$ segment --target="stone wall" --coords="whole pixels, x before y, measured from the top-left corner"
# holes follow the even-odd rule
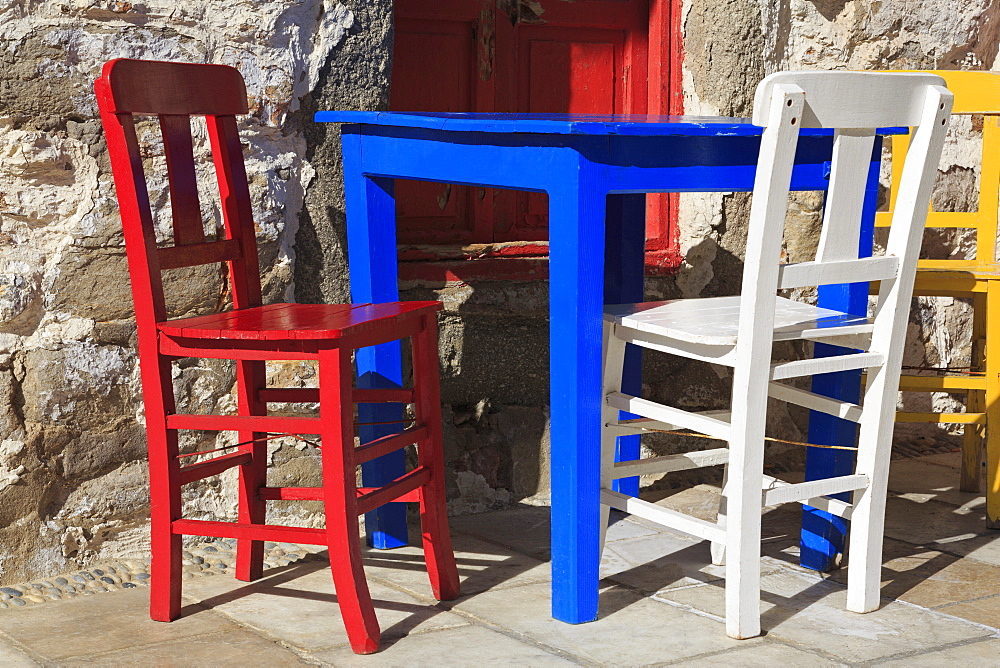
[[[334,127],[310,123],[313,111],[326,108],[385,108],[391,72],[392,0],[185,0],[136,3],[100,0],[0,0],[0,582],[8,582],[143,552],[147,534],[147,478],[131,299],[111,176],[90,86],[104,60],[127,57],[226,63],[239,67],[247,81],[253,112],[241,122],[268,299],[313,302],[347,300],[339,138]],[[765,73],[787,68],[993,67],[997,52],[997,2],[930,0],[903,3],[832,0],[686,0],[683,9],[685,99],[688,113],[748,115],[754,86]],[[473,285],[404,285],[404,298],[443,300],[441,347],[450,502],[453,512],[475,512],[519,501],[544,503],[548,492],[548,385],[547,290],[542,283],[480,282]],[[748,197],[737,193],[683,197],[679,238],[686,260],[677,276],[648,280],[649,298],[729,294],[738,291]],[[908,363],[959,363],[968,357],[968,312],[926,299],[915,312]],[[698,365],[653,358],[647,364],[646,393],[693,408],[723,406],[729,380]],[[232,368],[215,362],[188,362],[175,369],[175,387],[183,408],[203,411],[231,409]],[[955,141],[947,147],[939,206],[965,206],[978,169],[966,141]],[[220,287],[215,269],[168,276],[173,313],[193,313],[217,303]],[[317,484],[316,452],[308,447],[279,441],[272,443],[273,484]],[[814,194],[795,196],[785,248],[790,259],[806,258],[817,238],[821,200]],[[233,517],[233,472],[185,492],[185,510],[190,517]],[[315,380],[309,364],[274,364],[269,368],[273,381],[307,386]],[[775,410],[771,433],[793,438],[803,436],[804,413]],[[315,506],[277,503],[272,518],[316,525]],[[188,434],[182,445],[188,452],[227,443],[226,439]],[[659,453],[692,447],[686,440],[662,436],[645,444]],[[789,468],[801,462],[801,450],[778,447],[774,464]],[[161,177],[150,182],[156,207],[167,204]],[[143,142],[155,154],[155,131],[142,126]],[[974,136],[972,122],[959,121],[958,135]],[[205,197],[206,222],[213,225],[214,200]],[[955,240],[942,237],[930,241],[938,253]]]
[[[365,56],[343,66],[361,71],[386,72],[389,58],[386,3],[362,3],[362,16],[336,0],[217,0],[140,2],[36,1],[0,2],[0,582],[58,571],[91,561],[141,552],[146,542],[147,492],[145,446],[129,282],[109,165],[91,86],[106,59],[125,57],[231,64],[246,78],[252,114],[240,121],[254,205],[267,300],[291,299],[297,238],[306,190],[316,177],[302,119],[312,117],[302,104],[329,74],[332,52],[363,39]],[[224,409],[231,400],[232,369],[211,361],[177,365],[174,381],[181,404],[196,410]],[[191,313],[214,305],[219,295],[218,269],[168,272],[167,289],[174,314]],[[232,475],[185,490],[186,512],[195,517],[233,515]],[[271,447],[280,478],[299,480],[309,477],[289,461],[302,453],[287,443]],[[166,205],[161,163],[149,160],[154,209]],[[210,174],[202,174],[204,217],[214,222],[219,197],[210,197]],[[158,133],[146,123],[139,126],[143,147],[156,154]],[[276,367],[273,372],[304,384],[311,370]],[[365,74],[354,81],[355,94],[367,103],[366,89],[379,87]],[[182,446],[192,450],[215,442],[189,435]],[[158,230],[168,233],[166,217],[158,216]],[[383,14],[372,21],[368,14],[377,9]]]

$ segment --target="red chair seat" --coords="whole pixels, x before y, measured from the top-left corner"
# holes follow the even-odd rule
[[[385,327],[397,328],[402,320],[420,317],[440,310],[440,302],[397,302],[374,304],[299,304],[279,303],[187,318],[171,320],[157,324],[159,332],[171,337],[206,339],[228,339],[250,341],[313,340],[334,340],[366,333]]]

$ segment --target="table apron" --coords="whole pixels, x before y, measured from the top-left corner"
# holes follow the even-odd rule
[[[370,177],[396,178],[551,193],[565,188],[567,180],[586,172],[610,194],[626,194],[652,192],[727,192],[752,190],[760,137],[634,137],[554,136],[477,133],[438,133],[441,138],[360,133],[362,173]],[[791,184],[792,190],[825,190],[828,186],[829,161],[832,149],[831,137],[801,137]]]

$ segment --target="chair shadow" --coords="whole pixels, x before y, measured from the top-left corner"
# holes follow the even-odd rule
[[[418,601],[413,604],[372,597],[377,616],[382,610],[409,613],[406,617],[381,629],[383,649],[411,633],[418,625],[439,614],[449,612],[455,603],[496,588],[537,565],[531,562],[518,563],[517,555],[504,558],[505,550],[494,552],[480,552],[484,558],[475,558],[467,550],[455,555],[463,593],[453,601],[437,601],[430,596],[429,583],[427,592],[414,591],[412,587],[394,582],[393,573],[368,574],[367,581],[387,585]],[[336,594],[321,593],[287,586],[297,580],[321,570],[330,570],[329,551],[323,550],[284,566],[267,569],[262,578],[231,590],[183,606],[182,615],[192,614],[200,610],[213,609],[255,594],[274,596],[339,605]],[[362,548],[366,568],[380,567],[402,572],[427,571],[422,553],[415,554],[401,550],[376,550],[372,548]],[[472,536],[481,544],[480,549],[489,547],[489,543],[478,536]],[[453,531],[453,541],[461,543],[461,533]],[[416,541],[411,537],[410,546],[420,546],[418,532]],[[504,571],[504,577],[496,577],[496,570]]]

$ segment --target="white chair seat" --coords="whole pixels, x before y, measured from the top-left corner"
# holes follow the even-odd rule
[[[738,335],[741,300],[739,296],[673,300],[605,306],[605,320],[632,329],[677,340],[710,345],[735,345]],[[872,332],[872,319],[847,314],[775,296],[774,341],[854,334],[867,334]]]

